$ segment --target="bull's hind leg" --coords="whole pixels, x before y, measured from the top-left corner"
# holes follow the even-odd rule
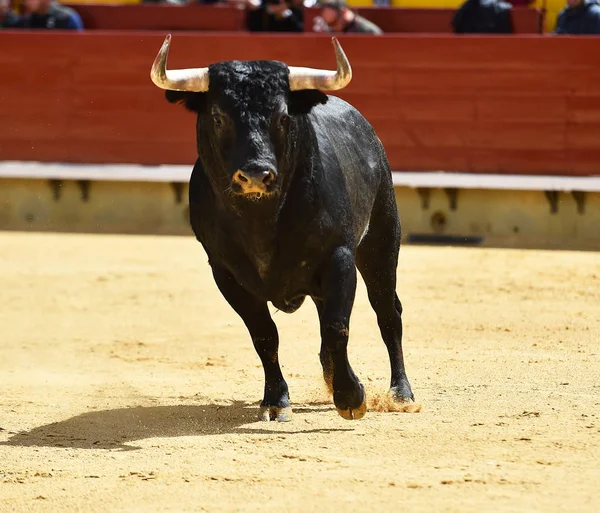
[[[213,268],[213,276],[220,291],[231,306],[243,320],[250,334],[255,348],[262,363],[265,376],[264,396],[262,402],[259,416],[261,420],[290,421],[292,413],[289,398],[288,386],[282,375],[278,358],[278,349],[279,343],[277,329],[268,310],[267,304],[258,300],[241,287],[230,273],[223,269]]]
[[[396,293],[396,274],[401,235],[400,224],[393,189],[389,186],[381,189],[372,214],[368,231],[358,248],[356,258],[357,266],[364,280],[367,289],[369,300],[375,312],[382,337],[388,351],[391,369],[390,391],[397,402],[413,402],[414,398],[405,370],[402,345],[403,328],[402,323],[402,305]]]

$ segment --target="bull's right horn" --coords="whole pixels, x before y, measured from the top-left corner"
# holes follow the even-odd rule
[[[168,34],[165,39],[161,48],[157,55],[152,67],[150,75],[153,82],[157,87],[168,90],[195,92],[207,92],[209,85],[209,81],[208,68],[196,68],[177,70],[167,70],[167,60],[171,38],[171,34]]]
[[[334,36],[332,42],[335,48],[337,69],[334,71],[301,67],[293,67],[289,66],[289,78],[290,90],[315,89],[319,89],[323,91],[332,91],[342,89],[348,85],[352,78],[352,70],[349,62],[340,44]]]

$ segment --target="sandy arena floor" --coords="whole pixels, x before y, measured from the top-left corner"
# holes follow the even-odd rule
[[[476,249],[403,247],[398,271],[400,296],[405,308],[405,350],[409,376],[422,411],[416,414],[369,411],[363,420],[349,423],[338,416],[324,392],[318,359],[319,342],[315,308],[309,300],[296,314],[273,316],[282,334],[280,356],[296,408],[292,423],[255,423],[256,406],[262,395],[262,370],[244,326],[215,289],[202,247],[191,237],[134,237],[0,233],[0,511],[17,511],[237,511],[576,512],[600,512],[600,254]],[[370,395],[372,408],[389,381],[387,356],[361,281],[351,325],[350,360]]]

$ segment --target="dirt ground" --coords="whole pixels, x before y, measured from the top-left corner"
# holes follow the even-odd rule
[[[191,237],[153,237],[0,233],[0,511],[387,511],[600,512],[600,254],[406,246],[401,251],[398,292],[404,305],[406,363],[413,390],[423,410],[419,413],[373,412],[388,383],[388,360],[361,281],[351,324],[350,359],[369,394],[371,409],[361,421],[347,421],[338,416],[322,386],[316,313],[310,300],[295,314],[274,313],[281,337],[280,358],[296,409],[291,423],[263,423],[255,420],[263,385],[262,369],[244,327],[214,286],[202,247]]]

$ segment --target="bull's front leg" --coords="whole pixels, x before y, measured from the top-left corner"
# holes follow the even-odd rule
[[[322,342],[321,351],[326,350],[330,359],[321,357],[322,362],[327,360],[332,366],[332,375],[331,382],[333,390],[333,400],[339,415],[348,420],[359,419],[363,417],[366,412],[366,397],[364,388],[352,369],[348,359],[347,349],[349,336],[349,324],[355,296],[357,280],[354,256],[348,248],[336,248],[322,275],[322,307],[320,304],[320,322]]]
[[[288,386],[282,375],[278,358],[278,349],[279,343],[277,329],[268,310],[267,304],[259,300],[245,290],[228,271],[217,267],[213,267],[213,276],[219,289],[227,301],[243,320],[250,334],[255,348],[262,363],[265,376],[264,394],[259,415],[260,420],[275,420],[283,422],[291,420],[292,411],[289,398]]]

